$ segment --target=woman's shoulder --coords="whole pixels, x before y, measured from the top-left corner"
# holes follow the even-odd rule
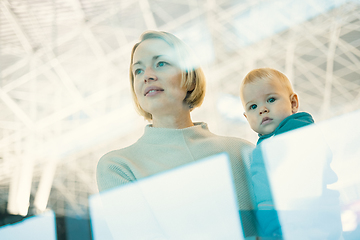
[[[235,145],[240,145],[246,147],[254,148],[254,144],[242,138],[230,136],[221,135],[214,133],[209,129],[207,124],[203,122],[200,122],[197,124],[201,124],[207,134],[205,134],[205,137],[207,137],[215,141],[226,144]]]
[[[219,135],[212,133],[214,137],[214,139],[220,143],[227,145],[235,146],[239,146],[245,148],[249,148],[253,149],[255,146],[255,145],[247,140],[238,137],[228,136]]]
[[[104,154],[100,159],[99,162],[99,164],[101,164],[105,162],[117,162],[121,159],[122,162],[126,162],[126,161],[130,155],[131,156],[135,151],[136,153],[136,144],[132,144],[132,145],[122,148],[113,150]]]
[[[236,137],[227,136],[223,136],[214,134],[213,136],[214,140],[212,146],[218,150],[219,151],[224,151],[230,154],[230,158],[235,161],[236,159],[236,163],[240,157],[245,164],[246,165],[248,169],[249,167],[251,155],[255,147],[255,145],[248,141],[244,139]]]
[[[135,178],[131,168],[132,168],[131,161],[129,157],[129,152],[132,151],[132,145],[121,149],[113,150],[104,154],[100,159],[97,165],[96,173],[98,186],[99,190],[101,191],[133,181]]]

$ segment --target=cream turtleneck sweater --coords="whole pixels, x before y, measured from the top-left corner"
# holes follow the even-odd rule
[[[195,123],[194,126],[182,129],[155,128],[150,125],[146,126],[143,136],[135,143],[128,147],[110,152],[104,155],[100,160],[97,167],[97,180],[99,191],[103,191],[114,187],[174,168],[222,152],[227,152],[230,158],[238,201],[239,210],[253,210],[253,204],[252,202],[253,196],[252,186],[249,171],[251,153],[254,147],[251,143],[238,138],[218,136],[209,131],[206,123]],[[246,234],[246,227],[253,233],[253,228],[247,224],[254,225],[242,217],[243,226]]]

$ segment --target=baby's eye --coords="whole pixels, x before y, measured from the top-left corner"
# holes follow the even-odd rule
[[[249,108],[253,110],[257,108],[257,105],[256,104],[252,104]]]
[[[275,102],[275,98],[271,97],[273,98],[269,98],[268,101],[270,103]]]
[[[134,74],[135,76],[141,73],[142,71],[142,69],[136,69],[134,72]]]

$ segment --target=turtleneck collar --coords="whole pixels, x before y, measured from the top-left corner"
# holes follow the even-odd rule
[[[208,128],[206,123],[202,122],[193,122],[194,126],[192,126],[185,128],[180,129],[168,128],[163,128],[153,127],[153,125],[151,124],[146,125],[145,130],[146,131],[157,131],[157,130],[161,131],[166,130],[164,131],[169,130],[171,131],[172,130],[174,131],[185,130],[185,131],[190,129],[199,127],[207,129]],[[155,130],[150,130],[150,129],[154,129]]]
[[[155,144],[160,144],[176,142],[180,139],[188,138],[192,138],[206,135],[210,133],[207,124],[203,122],[195,122],[193,126],[181,129],[163,128],[152,127],[152,124],[148,124],[145,128],[144,134],[137,142],[143,142]]]

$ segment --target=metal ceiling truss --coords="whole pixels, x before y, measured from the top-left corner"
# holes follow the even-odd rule
[[[236,31],[239,17],[260,4],[269,4],[266,0],[251,1],[209,0],[205,1],[155,0],[110,1],[92,0],[38,0],[24,2],[19,0],[0,0],[0,200],[0,204],[7,200],[13,202],[9,209],[25,215],[31,197],[39,210],[50,207],[58,214],[87,215],[87,197],[96,192],[95,172],[97,160],[108,151],[129,145],[141,135],[145,122],[135,112],[131,97],[128,78],[128,68],[131,48],[145,29],[158,29],[175,33],[194,47],[206,44],[213,47],[207,51],[213,53],[214,59],[203,64],[208,80],[208,92],[203,106],[193,112],[194,118],[208,122],[211,129],[219,134],[236,136],[251,139],[251,131],[246,123],[228,120],[218,112],[214,112],[214,104],[226,93],[237,97],[240,82],[248,71],[256,67],[270,66],[286,72],[300,97],[302,110],[311,112],[319,121],[360,109],[360,6],[358,1],[350,1],[344,5],[302,23],[294,23],[289,17],[277,16],[284,22],[288,23],[289,28],[251,44],[245,44],[244,36]]]

